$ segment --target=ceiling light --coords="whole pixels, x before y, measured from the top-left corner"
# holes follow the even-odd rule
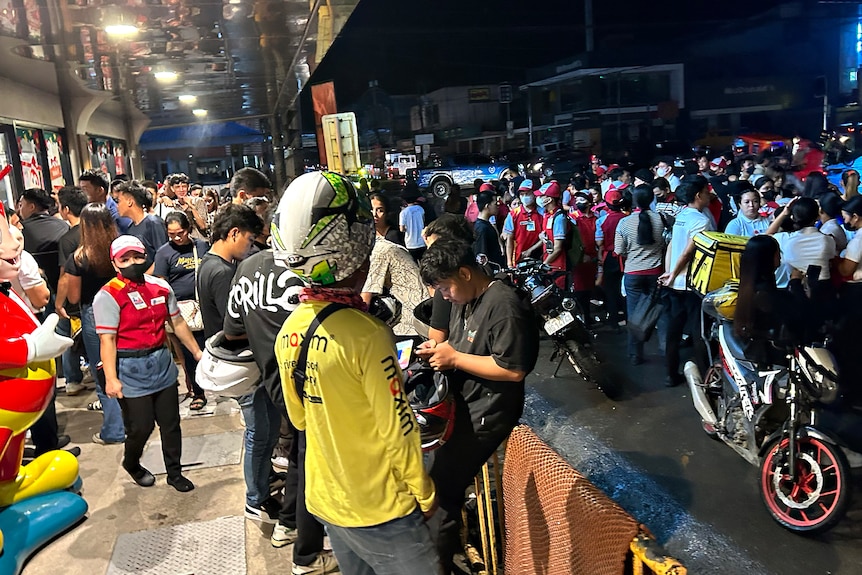
[[[167,82],[176,80],[178,76],[177,72],[166,70],[163,70],[154,72],[154,76],[157,80]]]
[[[196,96],[189,94],[178,95],[178,100],[183,103],[192,103],[196,102],[197,98]]]
[[[126,36],[135,34],[139,31],[137,27],[130,24],[119,23],[105,26],[105,32],[110,35],[119,36]]]
[[[208,110],[204,109],[197,108],[192,110],[193,115],[197,117],[204,117],[207,115],[207,111]]]

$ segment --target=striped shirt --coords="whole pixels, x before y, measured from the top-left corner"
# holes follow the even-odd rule
[[[664,226],[660,216],[651,210],[647,212],[650,218],[654,243],[647,245],[638,245],[637,240],[637,232],[640,214],[636,212],[622,219],[617,226],[614,245],[614,249],[617,254],[625,258],[624,273],[641,273],[654,270],[658,272],[662,271],[665,242],[663,236]]]

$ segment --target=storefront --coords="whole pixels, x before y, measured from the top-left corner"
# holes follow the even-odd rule
[[[56,128],[41,127],[15,122],[0,124],[0,173],[3,177],[0,181],[0,200],[10,206],[14,206],[22,191],[29,188],[58,189],[72,181],[70,160],[63,131]]]

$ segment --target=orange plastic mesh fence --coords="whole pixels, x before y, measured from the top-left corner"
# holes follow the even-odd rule
[[[638,533],[638,525],[635,520],[565,461],[526,426],[518,426],[509,437],[503,469],[503,490],[505,517],[505,553],[504,572],[508,574],[531,575],[623,574],[631,541]]]

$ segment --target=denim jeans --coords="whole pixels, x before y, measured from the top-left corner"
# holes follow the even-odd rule
[[[117,399],[107,397],[101,386],[97,385],[95,390],[102,405],[103,421],[100,432],[101,438],[107,442],[122,442],[125,438],[125,431],[121,409]],[[99,338],[96,332],[93,310],[91,305],[81,305],[82,333],[86,353],[90,361],[90,367],[95,378],[97,366],[101,361],[100,356],[100,345]]]
[[[278,440],[281,421],[281,416],[262,384],[253,392],[237,399],[245,421],[243,470],[246,486],[246,503],[253,507],[259,507],[269,496],[269,478],[271,467],[271,457],[273,449]]]
[[[418,508],[407,516],[376,526],[347,528],[333,525],[324,521],[330,538],[331,544],[342,574],[347,575],[434,575],[440,574],[440,567],[435,548],[421,512]]]
[[[642,299],[651,297],[653,293],[658,290],[658,285],[657,281],[660,274],[648,275],[625,274],[624,279],[626,294],[627,317],[631,318],[635,310]],[[635,339],[629,331],[628,336],[628,356],[643,359],[643,352],[644,342]],[[664,341],[665,337],[664,331],[666,327],[666,323],[660,321],[657,325],[659,341]]]
[[[67,384],[72,383],[81,383],[83,379],[80,362],[80,356],[74,352],[70,348],[63,352],[61,361],[63,374]],[[71,337],[71,324],[69,319],[64,318],[60,318],[55,332],[66,337]]]

